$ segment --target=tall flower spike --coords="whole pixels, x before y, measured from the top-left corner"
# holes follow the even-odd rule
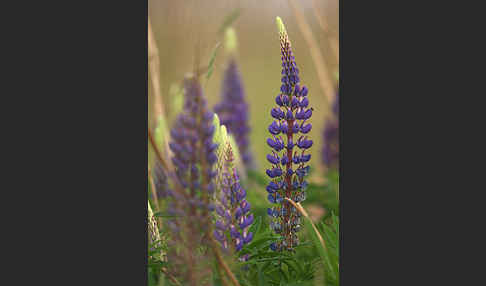
[[[284,24],[281,19],[277,17],[277,26],[279,30],[282,65],[282,74],[280,91],[275,100],[277,106],[271,110],[270,115],[275,119],[269,127],[271,137],[267,139],[268,145],[274,150],[266,157],[272,167],[265,172],[272,179],[267,188],[268,200],[277,205],[268,209],[268,214],[272,220],[270,225],[274,232],[281,235],[281,239],[271,244],[271,249],[277,251],[286,250],[292,252],[299,242],[297,234],[300,228],[300,213],[288,202],[283,198],[289,198],[296,202],[300,202],[306,199],[306,184],[305,177],[309,171],[308,163],[311,155],[306,153],[313,143],[308,136],[313,126],[308,121],[312,115],[313,109],[309,107],[308,92],[307,87],[298,85],[300,81],[299,73]]]
[[[221,100],[214,108],[220,119],[222,125],[226,126],[229,133],[233,135],[241,153],[243,162],[247,168],[253,168],[253,159],[249,147],[248,134],[250,130],[248,123],[249,116],[248,105],[246,101],[246,96],[242,81],[235,58],[236,42],[236,37],[234,29],[230,28],[226,30],[226,47],[229,52],[229,60],[228,65],[225,71],[222,86]]]
[[[332,110],[332,116],[328,120],[324,129],[323,136],[322,161],[325,165],[330,168],[339,168],[339,90],[333,103]]]
[[[216,240],[219,241],[223,249],[227,251],[231,249],[237,252],[241,250],[243,246],[251,241],[254,234],[248,231],[249,227],[253,222],[254,217],[250,212],[250,205],[246,200],[246,191],[241,187],[236,169],[234,166],[234,157],[232,148],[230,143],[226,142],[222,152],[224,153],[223,165],[219,169],[219,192],[216,198],[216,212],[215,216],[216,220],[213,234]],[[246,260],[247,256],[243,256],[240,260]]]
[[[169,145],[174,155],[172,161],[176,167],[177,175],[182,185],[190,190],[190,197],[195,201],[196,205],[202,205],[209,206],[209,199],[214,190],[212,179],[214,178],[215,174],[212,170],[217,158],[215,152],[217,145],[213,143],[213,137],[214,127],[212,123],[213,113],[208,110],[206,101],[203,95],[201,87],[195,77],[185,79],[186,99],[183,112],[178,117],[171,132],[171,136],[172,140]]]
[[[175,168],[175,177],[179,187],[175,188],[170,194],[171,199],[168,208],[168,213],[175,216],[175,219],[166,220],[171,231],[171,238],[168,242],[169,246],[168,258],[171,262],[170,270],[178,274],[186,285],[196,286],[200,284],[203,273],[200,269],[202,259],[197,255],[204,255],[195,251],[199,246],[206,243],[205,235],[210,233],[212,229],[210,213],[214,208],[211,202],[214,191],[213,180],[216,174],[212,169],[217,159],[215,152],[217,145],[213,143],[214,127],[212,123],[213,113],[209,111],[200,85],[196,77],[191,77],[184,80],[185,100],[182,112],[177,118],[171,131],[171,139],[169,146],[173,153],[172,161]]]

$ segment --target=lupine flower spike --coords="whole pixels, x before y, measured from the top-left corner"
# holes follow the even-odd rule
[[[275,242],[270,245],[271,250],[279,251],[283,250],[292,251],[300,243],[297,234],[301,225],[300,213],[288,202],[283,199],[288,198],[296,202],[305,201],[307,183],[304,178],[309,172],[308,163],[312,155],[305,153],[312,146],[313,141],[309,139],[308,134],[313,127],[308,121],[312,114],[313,109],[309,107],[308,92],[307,87],[298,85],[300,81],[299,73],[284,24],[281,19],[277,16],[277,25],[279,29],[282,65],[282,73],[280,92],[275,99],[277,106],[271,110],[270,114],[275,119],[268,128],[271,135],[267,140],[268,145],[273,149],[271,153],[267,155],[267,160],[272,164],[271,168],[266,170],[267,175],[272,179],[266,189],[269,194],[267,200],[277,205],[268,209],[268,213],[272,219],[270,226],[276,233],[281,235],[281,240]]]
[[[212,228],[210,212],[215,208],[211,201],[214,191],[213,179],[217,173],[213,170],[213,166],[217,159],[215,152],[217,145],[213,143],[213,137],[214,127],[212,123],[213,113],[208,110],[206,101],[203,95],[201,87],[196,77],[185,78],[185,104],[182,112],[177,118],[171,133],[171,141],[169,145],[173,153],[172,161],[176,170],[176,178],[182,189],[171,192],[172,199],[169,208],[169,214],[178,217],[168,221],[172,236],[168,243],[172,243],[168,254],[174,270],[185,276],[186,285],[199,285],[201,271],[196,271],[196,267],[201,260],[196,258],[196,249],[201,241],[205,243],[204,235],[209,233]]]
[[[253,233],[248,231],[249,227],[253,222],[254,218],[250,211],[250,203],[245,200],[246,192],[241,186],[239,182],[239,178],[233,163],[234,161],[233,151],[229,141],[224,148],[224,164],[221,171],[222,182],[221,183],[221,191],[216,199],[216,218],[215,229],[213,233],[215,239],[221,243],[223,250],[227,250],[231,249],[237,252],[241,250],[243,246],[251,241],[253,237]],[[248,256],[243,256],[240,260],[246,260]]]
[[[206,100],[203,96],[201,87],[196,78],[192,77],[185,80],[186,99],[183,113],[179,115],[171,132],[171,136],[172,140],[169,145],[174,155],[172,161],[176,168],[178,178],[182,185],[190,190],[191,204],[195,207],[202,207],[203,213],[210,209],[210,195],[214,193],[214,188],[212,180],[216,174],[213,170],[213,166],[217,159],[215,152],[217,145],[213,143],[213,137],[214,127],[212,123],[213,113],[208,110]]]
[[[248,134],[250,130],[248,123],[249,114],[248,107],[246,100],[246,96],[241,77],[238,68],[235,55],[236,45],[236,36],[233,29],[229,28],[226,32],[226,42],[225,47],[229,54],[229,62],[224,74],[224,78],[222,88],[221,101],[214,108],[220,119],[222,125],[226,126],[229,133],[233,135],[235,139],[242,156],[243,162],[247,168],[253,168],[253,159],[250,152],[249,145]]]
[[[323,138],[322,160],[325,165],[330,168],[339,168],[339,90],[333,103],[332,110],[332,115],[328,120],[324,129]]]

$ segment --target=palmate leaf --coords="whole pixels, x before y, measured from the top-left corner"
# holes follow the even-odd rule
[[[335,273],[331,263],[330,260],[327,250],[321,243],[320,240],[315,231],[310,220],[311,219],[305,219],[304,222],[305,227],[310,235],[310,237],[320,257],[322,265],[323,265],[325,270],[326,274],[331,273],[331,275]],[[329,275],[326,275],[326,280],[333,282],[337,279],[333,276],[334,277],[329,277]]]
[[[257,231],[252,242],[244,247],[241,251],[249,254],[249,260],[245,262],[240,262],[239,265],[245,269],[245,285],[270,285],[309,285],[313,278],[315,270],[313,266],[315,259],[309,259],[303,262],[299,256],[293,253],[277,252],[270,250],[269,245],[281,237],[276,235],[267,227],[263,227],[264,224],[262,219],[261,227],[256,226],[252,229]],[[255,221],[255,225],[259,224],[259,216]],[[301,246],[309,245],[309,242],[303,242]],[[265,280],[263,282],[260,280],[263,276]]]
[[[263,266],[264,265],[258,264],[258,284],[259,286],[263,286],[266,285],[265,279],[265,275],[264,275],[262,270]]]
[[[318,229],[325,242],[326,247],[324,248],[318,246],[321,244],[316,241],[316,235],[312,238],[316,247],[318,250],[322,260],[322,264],[324,265],[325,277],[327,284],[325,285],[339,285],[339,218],[333,214],[331,214],[331,224],[329,225],[322,222],[319,224]]]
[[[261,225],[262,223],[262,218],[263,217],[259,216],[257,218],[250,227],[249,230],[249,232],[252,232],[255,237],[260,230]]]
[[[296,203],[291,200],[286,198],[285,200],[289,202],[303,215],[304,219],[304,224],[305,228],[309,234],[312,241],[319,255],[321,262],[324,267],[326,282],[330,285],[339,285],[339,264],[337,263],[339,254],[335,252],[330,253],[337,248],[331,248],[327,245],[333,243],[329,241],[333,237],[331,233],[328,233],[327,236],[323,235],[326,231],[325,226],[321,226],[322,231],[317,227],[314,224],[304,208],[298,203]],[[334,241],[334,245],[338,244],[338,242]],[[334,238],[337,240],[337,236],[335,234]],[[329,240],[326,242],[326,238]],[[332,221],[336,221],[335,219]]]

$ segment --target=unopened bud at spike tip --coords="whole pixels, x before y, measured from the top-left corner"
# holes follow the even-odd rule
[[[287,34],[287,32],[285,28],[284,24],[282,20],[278,15],[276,18],[276,20],[277,28],[279,29],[279,33],[282,34]]]
[[[226,29],[225,38],[225,47],[227,52],[231,54],[236,52],[237,44],[237,39],[235,31],[233,28],[230,27]]]

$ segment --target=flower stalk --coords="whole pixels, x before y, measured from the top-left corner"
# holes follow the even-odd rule
[[[286,29],[281,19],[277,16],[277,26],[279,30],[282,65],[282,75],[280,93],[275,100],[277,106],[271,110],[271,116],[275,119],[268,128],[272,137],[267,139],[267,143],[273,150],[267,155],[267,159],[272,165],[271,169],[266,170],[267,175],[272,179],[266,189],[269,194],[267,199],[278,206],[268,209],[268,214],[272,219],[270,226],[276,233],[281,235],[282,239],[271,244],[271,249],[278,251],[284,250],[291,251],[299,244],[297,233],[300,229],[300,213],[284,198],[299,202],[305,200],[307,183],[304,178],[308,173],[310,167],[307,165],[312,155],[305,153],[312,146],[313,142],[307,135],[312,129],[312,124],[307,122],[312,115],[313,108],[309,108],[308,91],[307,87],[298,85],[300,81],[299,74]]]

